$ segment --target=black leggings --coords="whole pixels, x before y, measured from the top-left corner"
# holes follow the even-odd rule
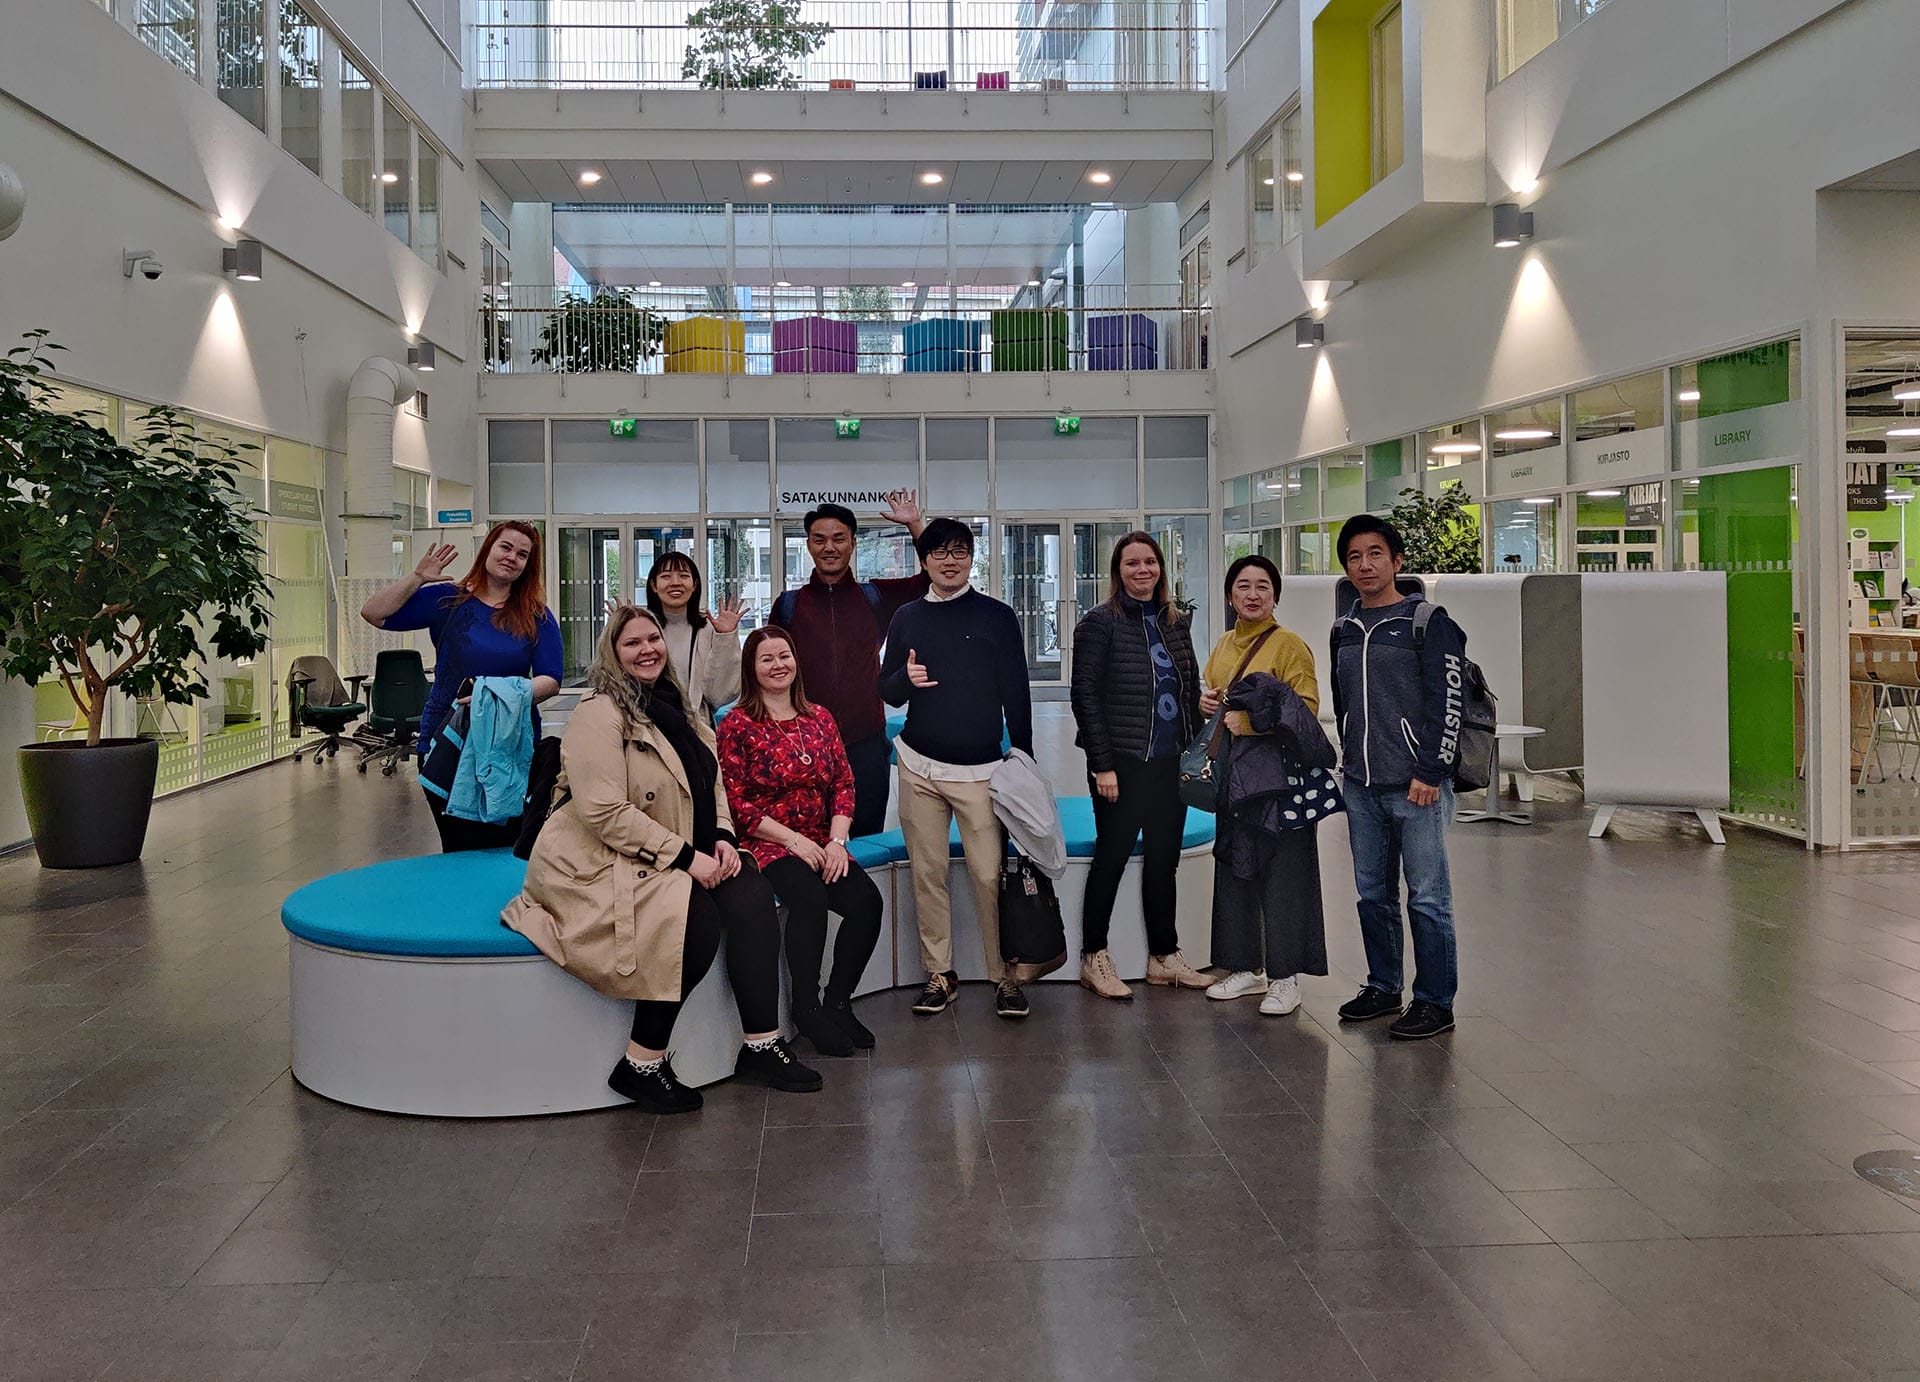
[[[1118,780],[1118,799],[1110,803],[1090,786],[1096,829],[1094,856],[1087,877],[1083,907],[1083,954],[1107,949],[1110,921],[1122,878],[1136,843],[1144,833],[1144,854],[1141,878],[1143,909],[1149,953],[1159,957],[1178,949],[1176,871],[1180,862],[1186,810],[1179,791],[1179,757],[1170,756],[1148,761],[1116,759],[1114,767]]]
[[[772,887],[743,853],[741,873],[710,889],[692,884],[685,933],[680,1000],[646,1000],[635,1002],[632,1041],[649,1050],[666,1050],[669,1044],[674,1024],[686,998],[706,975],[724,939],[729,977],[744,1030],[752,1034],[778,1030],[779,974],[779,929]]]
[[[765,875],[787,910],[785,950],[795,1012],[815,1007],[821,1002],[819,984],[825,948],[829,910],[841,916],[842,922],[835,942],[833,968],[826,985],[826,1002],[832,1004],[849,999],[878,942],[882,921],[882,900],[876,886],[856,863],[840,881],[829,884],[802,860],[787,855],[766,866]]]
[[[517,843],[522,824],[519,816],[497,826],[448,815],[441,800],[431,792],[423,790],[440,838],[443,853],[503,848],[511,848]]]

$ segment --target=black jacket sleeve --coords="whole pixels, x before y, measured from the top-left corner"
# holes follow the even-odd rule
[[[1113,628],[1113,615],[1104,605],[1088,612],[1079,622],[1073,636],[1073,668],[1071,690],[1071,705],[1090,773],[1111,771],[1114,765],[1105,702]]]
[[[1418,781],[1436,787],[1452,781],[1463,705],[1466,635],[1444,610],[1436,606],[1427,624],[1421,656],[1422,722],[1417,736],[1421,746],[1414,773]]]
[[[906,631],[912,623],[909,606],[895,614],[888,628],[878,688],[883,700],[891,706],[907,705],[913,687],[906,674],[906,663],[911,637]]]
[[[1008,739],[1012,747],[1031,755],[1033,751],[1033,722],[1028,667],[1020,625],[1012,609],[1000,603],[997,610],[997,633],[994,640],[998,682]]]

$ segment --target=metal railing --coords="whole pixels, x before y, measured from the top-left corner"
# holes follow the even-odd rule
[[[1206,369],[1210,309],[1164,306],[1177,295],[1172,291],[1087,287],[1080,305],[1021,306],[1026,294],[1009,291],[1010,305],[984,305],[972,294],[961,307],[947,308],[945,291],[936,290],[920,308],[842,310],[796,306],[790,301],[730,308],[708,305],[728,295],[717,289],[706,303],[688,304],[688,292],[612,286],[577,292],[550,286],[515,285],[483,294],[477,311],[477,355],[487,373],[579,373],[775,375],[1189,370]]]
[[[795,22],[776,25],[690,23],[708,12],[695,0],[547,0],[538,23],[529,21],[530,6],[498,0],[470,0],[465,40],[468,85],[481,88],[908,90],[939,91],[1206,89],[1212,84],[1206,0],[806,0]]]

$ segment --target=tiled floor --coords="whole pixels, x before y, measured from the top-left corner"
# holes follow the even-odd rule
[[[1738,829],[1723,852],[1647,819],[1592,845],[1574,805],[1543,805],[1543,827],[1464,826],[1453,834],[1464,984],[1455,1034],[1411,1049],[1332,1019],[1361,970],[1338,822],[1324,838],[1333,978],[1308,981],[1306,1008],[1288,1020],[1156,990],[1123,1007],[1049,985],[1024,1026],[997,1023],[976,987],[949,1017],[912,1020],[903,993],[862,1002],[880,1041],[873,1058],[826,1063],[827,1090],[807,1098],[718,1086],[700,1116],[659,1122],[626,1112],[483,1124],[406,1120],[329,1105],[290,1081],[281,896],[332,869],[430,847],[431,828],[413,787],[290,763],[158,807],[144,866],[90,874],[41,873],[29,855],[0,860],[0,1377],[113,1379],[1084,1378],[1523,1379],[1920,1378],[1920,1205],[1872,1189],[1848,1169],[1860,1152],[1920,1144],[1920,858],[1888,854],[1820,858]]]

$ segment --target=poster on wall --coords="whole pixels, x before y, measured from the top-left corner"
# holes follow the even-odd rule
[[[1888,510],[1889,504],[1887,493],[1887,463],[1849,460],[1845,464],[1847,487],[1847,508],[1851,511],[1871,512]]]
[[[1665,488],[1663,481],[1627,485],[1625,499],[1625,522],[1627,527],[1649,527],[1658,525],[1664,520]]]

